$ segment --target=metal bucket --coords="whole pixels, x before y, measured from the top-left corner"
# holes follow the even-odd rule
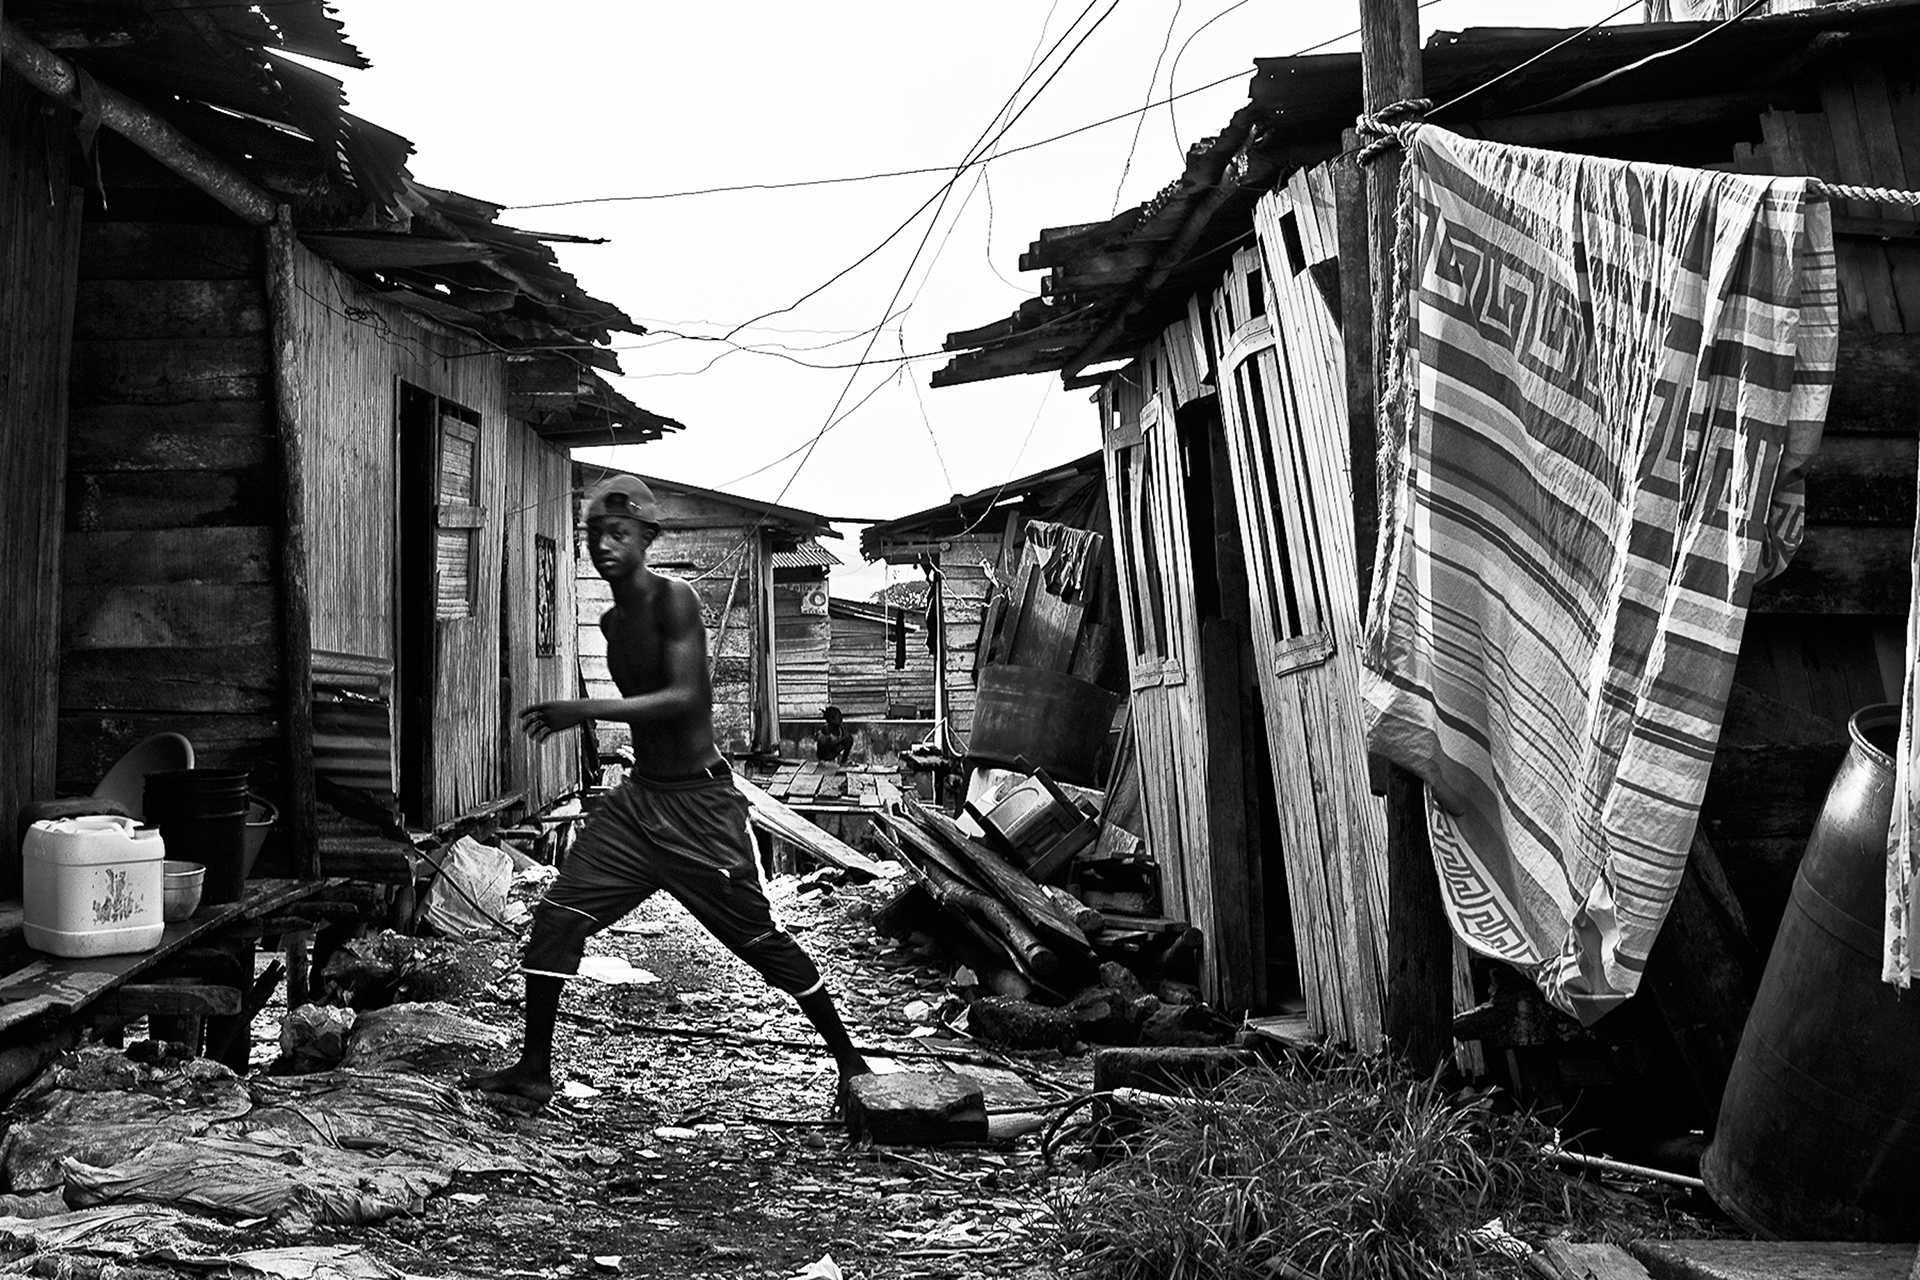
[[[1069,674],[1035,668],[998,664],[983,667],[979,673],[972,730],[967,745],[967,757],[975,762],[1010,767],[1023,758],[1030,766],[1042,768],[1059,781],[1099,786],[1096,766],[1122,696]]]
[[[1880,982],[1886,844],[1893,802],[1899,709],[1883,705],[1863,709],[1850,720],[1851,747],[1834,778],[1798,871],[1721,1103],[1717,1131],[1703,1161],[1703,1176],[1715,1201],[1755,1233],[1772,1238],[1912,1241],[1920,1234],[1920,999]]]

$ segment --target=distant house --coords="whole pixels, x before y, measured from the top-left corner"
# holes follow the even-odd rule
[[[943,504],[867,527],[860,545],[865,558],[921,567],[938,584],[935,643],[939,653],[933,703],[944,711],[943,731],[964,741],[973,725],[976,673],[989,600],[996,580],[1009,587],[1020,562],[1025,524],[1038,519],[1084,529],[1105,529],[1106,517],[1102,454],[1097,453],[969,495],[957,495]]]
[[[830,598],[831,638],[829,648],[828,701],[839,708],[848,719],[932,719],[934,656],[927,643],[924,615],[893,605],[836,598]]]
[[[258,7],[194,1],[95,15],[92,6],[20,0],[6,6],[0,121],[0,526],[7,548],[0,637],[0,855],[12,856],[18,806],[60,792],[86,792],[125,749],[157,730],[184,732],[204,766],[244,767],[281,812],[294,870],[327,870],[315,796],[325,778],[401,806],[410,825],[432,826],[491,807],[543,805],[578,785],[577,757],[562,743],[537,747],[511,731],[510,706],[577,688],[570,580],[557,557],[569,534],[570,444],[642,441],[679,425],[621,400],[593,370],[615,368],[609,334],[642,331],[615,308],[583,293],[539,235],[498,225],[499,207],[412,181],[407,141],[342,111],[339,83],[284,56],[366,66],[319,0]]]
[[[779,631],[785,626],[797,651],[814,654],[795,676],[799,710],[808,698],[824,695],[824,644],[813,638],[813,617],[824,623],[824,560],[834,559],[812,540],[839,536],[822,515],[644,475],[659,502],[663,531],[648,555],[653,569],[691,582],[700,598],[707,628],[714,692],[714,721],[717,743],[724,752],[741,754],[777,745],[783,705],[778,655]],[[587,463],[574,463],[576,611],[581,678],[590,697],[619,697],[608,670],[605,639],[597,624],[612,602],[611,587],[596,574],[585,552],[584,510],[593,489],[615,470]],[[630,739],[627,725],[600,723],[595,736],[603,750],[623,745]],[[803,613],[800,587],[818,581],[822,614]],[[791,592],[775,587],[780,574],[792,575]],[[781,556],[789,557],[786,568],[776,566]]]
[[[842,561],[810,538],[789,551],[778,551],[772,556],[775,672],[780,721],[818,719],[829,702],[829,656],[832,625],[829,608],[828,577],[830,569]]]

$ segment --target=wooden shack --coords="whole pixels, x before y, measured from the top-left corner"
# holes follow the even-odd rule
[[[1020,562],[1025,523],[1039,519],[1085,529],[1105,520],[1101,498],[1101,455],[1094,454],[968,495],[956,495],[944,504],[868,526],[862,535],[862,553],[867,559],[920,567],[934,585],[928,615],[934,630],[937,676],[933,703],[943,736],[963,744],[973,724],[976,679],[987,612],[997,582],[1009,584]]]
[[[1278,1005],[1296,991],[1321,1032],[1365,1047],[1380,1044],[1388,975],[1420,929],[1387,918],[1384,887],[1388,813],[1372,792],[1358,719],[1352,654],[1373,533],[1373,331],[1364,195],[1348,131],[1362,101],[1359,56],[1340,54],[1257,61],[1248,102],[1218,135],[1193,148],[1185,174],[1152,202],[1104,221],[1041,231],[1021,266],[1045,272],[1039,296],[1007,320],[949,337],[955,356],[935,386],[1044,370],[1097,392],[1122,576],[1149,843],[1168,883],[1246,909],[1245,936],[1209,932],[1208,993],[1229,1003]],[[1458,1025],[1495,1066],[1550,1099],[1580,1090],[1646,1098],[1646,1084],[1619,1078],[1628,1059],[1693,1085],[1683,1116],[1709,1125],[1751,988],[1855,709],[1899,696],[1914,514],[1914,398],[1920,391],[1920,228],[1910,207],[1835,206],[1843,314],[1840,363],[1824,444],[1809,473],[1807,540],[1787,573],[1757,590],[1701,825],[1726,875],[1688,873],[1696,899],[1714,909],[1662,934],[1639,999],[1584,1032],[1510,988]],[[1713,23],[1634,24],[1585,32],[1504,29],[1433,34],[1423,53],[1426,92],[1445,108],[1433,122],[1471,136],[1598,155],[1909,189],[1920,187],[1920,4],[1891,0]],[[1488,998],[1499,977],[1478,964],[1460,969],[1459,1008]],[[1219,798],[1240,775],[1257,801],[1236,809]]]
[[[0,662],[9,692],[0,849],[16,857],[13,813],[25,799],[87,790],[126,748],[157,730],[185,733],[203,765],[250,768],[255,788],[280,807],[282,844],[262,866],[354,871],[323,847],[316,793],[337,785],[418,828],[513,805],[537,809],[579,786],[578,763],[565,747],[535,748],[511,730],[511,705],[577,689],[570,578],[556,554],[571,532],[569,445],[650,438],[678,425],[625,403],[597,375],[611,330],[638,331],[617,309],[584,295],[540,236],[499,226],[498,207],[412,182],[406,141],[342,111],[338,83],[281,55],[365,65],[317,0],[275,12],[195,2],[75,24],[70,6],[26,1],[5,11],[4,167],[0,349],[10,401],[0,428],[16,597]],[[102,130],[82,137],[73,114],[79,71],[90,74]]]
[[[652,568],[690,582],[701,599],[713,677],[715,738],[721,750],[734,755],[769,750],[778,744],[783,704],[778,644],[783,614],[776,585],[776,557],[800,555],[799,548],[821,537],[839,537],[824,516],[652,476],[642,476],[660,503],[662,531],[647,557]],[[589,697],[619,697],[607,668],[605,639],[598,621],[612,604],[611,588],[593,569],[585,543],[584,508],[595,486],[616,471],[595,464],[575,463],[576,620],[582,674]],[[824,646],[813,639],[814,625],[794,622],[788,630],[807,658],[797,679],[802,699],[824,694]],[[617,749],[630,739],[627,725],[599,722],[595,738],[605,750]],[[824,605],[824,564],[793,569],[792,573],[820,577]],[[796,594],[789,602],[797,621],[800,600]],[[802,711],[816,717],[823,702]]]

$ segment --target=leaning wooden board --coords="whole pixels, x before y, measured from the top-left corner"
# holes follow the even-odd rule
[[[899,866],[869,858],[809,821],[738,773],[734,777],[735,785],[749,801],[749,819],[753,826],[796,844],[821,861],[831,866],[877,878],[886,878],[899,874]]]
[[[0,1035],[37,1018],[65,1016],[123,984],[196,941],[217,935],[224,927],[241,920],[260,916],[325,889],[333,882],[272,879],[248,880],[246,896],[239,901],[207,906],[190,919],[168,925],[157,948],[144,952],[82,959],[67,959],[43,956],[0,979]],[[22,927],[16,904],[6,904],[11,909],[0,913],[0,935]]]

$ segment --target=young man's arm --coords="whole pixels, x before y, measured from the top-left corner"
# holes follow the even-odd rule
[[[698,599],[692,588],[680,580],[667,580],[659,616],[662,644],[661,659],[667,682],[661,687],[643,694],[615,699],[572,699],[543,702],[525,708],[519,715],[523,731],[537,742],[591,720],[621,721],[636,727],[682,717],[711,703],[711,690],[706,658],[706,634]]]

